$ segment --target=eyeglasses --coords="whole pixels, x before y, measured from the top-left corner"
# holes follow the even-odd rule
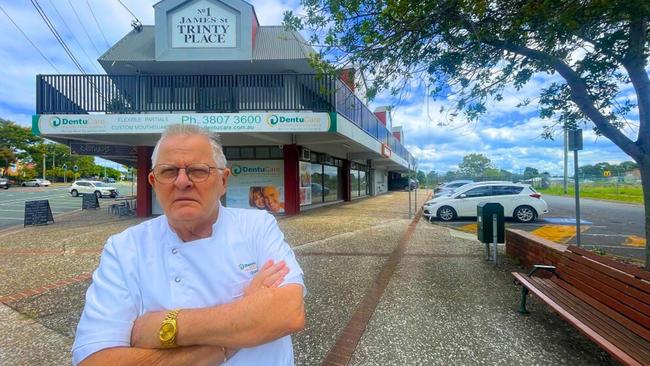
[[[198,163],[182,167],[178,167],[174,165],[166,164],[162,164],[155,166],[152,170],[154,177],[158,182],[166,184],[174,182],[177,178],[181,169],[185,170],[185,174],[188,176],[189,180],[195,183],[201,182],[207,180],[210,175],[212,169],[223,171],[224,168],[213,167],[206,164]]]

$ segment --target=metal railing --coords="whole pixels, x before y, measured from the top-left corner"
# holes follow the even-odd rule
[[[245,111],[265,111],[278,110],[293,111],[338,112],[378,141],[389,145],[394,153],[412,163],[413,158],[399,141],[382,125],[374,114],[344,83],[332,76],[309,74],[260,74],[238,75],[37,75],[36,92],[36,114],[78,114],[96,112],[129,114],[185,111],[222,113]]]

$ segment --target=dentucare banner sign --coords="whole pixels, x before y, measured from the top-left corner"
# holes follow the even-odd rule
[[[271,212],[284,212],[284,162],[281,160],[236,160],[228,162],[231,174],[228,181],[228,189],[226,195],[226,206],[230,207],[259,209]]]
[[[223,133],[252,132],[336,132],[336,117],[335,113],[289,112],[243,112],[241,113],[194,113],[160,114],[90,114],[33,115],[32,128],[34,134],[50,135],[65,134],[126,134],[161,133],[171,124],[191,124],[203,127],[214,132]]]

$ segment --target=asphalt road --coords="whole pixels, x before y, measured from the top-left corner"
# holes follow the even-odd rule
[[[644,206],[638,205],[586,199],[581,199],[581,244],[588,248],[596,247],[604,251],[621,256],[643,259],[645,249]],[[553,241],[565,243],[576,244],[575,215],[575,200],[571,197],[544,195],[543,199],[548,203],[550,212],[541,219],[531,224],[524,224],[509,220],[505,221],[507,227],[529,231]],[[475,232],[475,218],[463,218],[451,223],[442,223],[437,220],[437,224],[446,225],[468,232]]]
[[[58,185],[47,187],[19,187],[13,186],[7,190],[0,189],[0,230],[4,229],[8,227],[23,224],[25,202],[35,200],[48,200],[56,223],[56,215],[75,210],[81,209],[81,197],[72,197],[68,192],[69,185],[62,186]],[[131,185],[118,184],[117,187],[121,195],[127,195],[131,193]],[[100,207],[104,208],[103,202],[111,199],[104,198],[100,200]]]

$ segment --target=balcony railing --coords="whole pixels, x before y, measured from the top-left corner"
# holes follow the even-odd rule
[[[411,163],[413,158],[403,146],[378,120],[368,108],[346,85],[332,76],[307,74],[253,74],[247,75],[37,75],[36,108],[37,114],[76,114],[96,112],[129,114],[134,113],[176,112],[184,111],[209,112],[269,111],[276,110],[292,111],[339,112],[375,139],[390,146],[393,152]]]

